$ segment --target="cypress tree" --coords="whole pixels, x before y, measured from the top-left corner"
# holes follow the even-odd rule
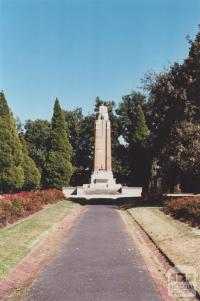
[[[24,173],[22,165],[23,163],[23,158],[22,147],[17,133],[14,119],[12,114],[8,106],[4,93],[0,91],[0,192],[6,193],[7,192],[12,192],[20,190],[23,186],[24,182]]]
[[[65,121],[64,115],[59,103],[58,99],[56,99],[54,107],[54,111],[51,123],[50,137],[49,142],[49,146],[46,165],[46,173],[45,171],[46,179],[46,187],[54,187],[60,189],[64,186],[69,185],[70,178],[72,174],[72,163],[71,165],[72,148],[69,142],[67,125]]]
[[[130,144],[130,161],[131,177],[134,185],[141,186],[146,188],[147,184],[148,173],[149,171],[148,152],[146,144],[146,142],[148,134],[148,129],[146,123],[144,114],[142,108],[140,104],[138,104],[135,108],[135,122],[134,129],[132,134],[132,138]]]
[[[144,113],[140,104],[138,104],[135,109],[135,128],[133,134],[133,142],[134,144],[138,144],[143,145],[146,140],[148,134],[148,130],[145,119]]]
[[[23,164],[22,164],[24,172],[24,181],[23,190],[29,191],[32,190],[38,189],[40,184],[41,176],[41,175],[38,168],[37,168],[35,163],[31,158],[28,153],[28,152],[25,140],[23,136],[21,134],[20,136],[20,140],[22,145],[23,157]]]

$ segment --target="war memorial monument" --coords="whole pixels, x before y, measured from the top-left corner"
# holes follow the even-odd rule
[[[141,196],[142,188],[140,187],[126,187],[116,183],[116,180],[113,175],[112,168],[111,138],[111,123],[109,119],[108,110],[106,106],[102,105],[99,107],[99,111],[95,123],[95,136],[94,159],[94,165],[90,184],[84,184],[83,186],[75,187],[66,187],[62,189],[67,197],[82,197],[87,199],[92,198],[96,198],[103,197],[108,198],[133,197],[137,197]]]

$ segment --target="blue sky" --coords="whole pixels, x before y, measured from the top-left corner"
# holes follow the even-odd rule
[[[160,71],[175,61],[181,62],[188,54],[188,44],[185,38],[188,33],[193,39],[197,33],[200,20],[200,0],[194,0],[0,0],[0,34],[1,38],[0,55],[0,88],[4,90],[10,106],[14,114],[22,120],[39,118],[50,119],[55,98],[58,97],[64,109],[72,109],[78,107],[82,107],[85,113],[92,112],[95,97],[99,96],[103,99],[119,102],[122,96],[127,94],[138,87],[141,79],[148,70]]]

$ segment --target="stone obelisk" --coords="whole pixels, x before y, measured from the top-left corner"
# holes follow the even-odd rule
[[[95,141],[94,162],[94,166],[93,173],[91,179],[91,186],[95,187],[112,189],[117,188],[115,179],[113,178],[112,167],[111,144],[111,126],[109,118],[107,106],[102,105],[99,107],[99,111],[97,115],[97,119],[95,122]]]
[[[94,171],[104,170],[105,171],[111,171],[111,131],[110,120],[109,122],[107,107],[105,106],[100,106],[98,115],[97,119],[95,123],[95,145],[94,166]]]

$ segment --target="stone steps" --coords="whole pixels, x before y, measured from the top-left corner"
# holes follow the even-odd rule
[[[104,189],[87,189],[89,190],[85,190],[84,193],[84,194],[89,195],[106,195],[104,194],[109,195],[117,195],[121,194],[116,190]]]

